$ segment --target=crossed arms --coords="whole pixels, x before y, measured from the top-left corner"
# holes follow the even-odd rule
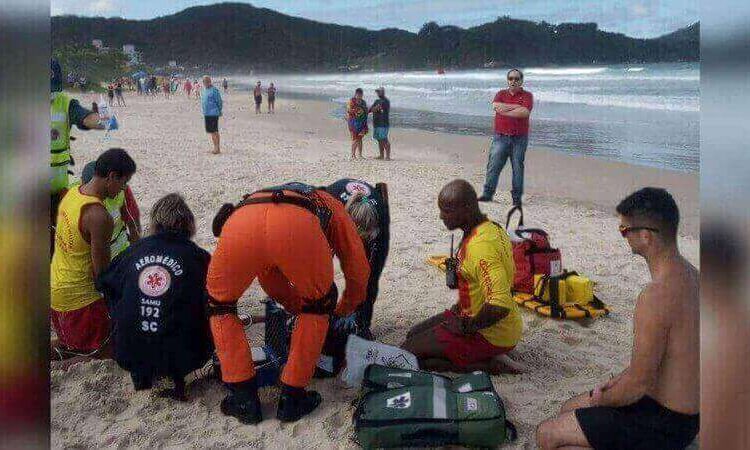
[[[494,110],[499,114],[505,116],[517,118],[526,118],[530,116],[530,110],[522,105],[505,103],[499,102],[493,102],[492,105]]]

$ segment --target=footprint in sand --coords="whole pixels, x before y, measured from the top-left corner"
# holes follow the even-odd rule
[[[329,439],[333,440],[337,440],[341,437],[342,433],[346,433],[347,430],[346,425],[347,421],[344,417],[347,413],[347,409],[339,409],[331,414],[323,420],[323,427]]]
[[[343,426],[345,422],[342,416],[344,412],[339,410],[335,412],[326,418],[323,423],[327,427],[336,430]]]
[[[561,341],[570,346],[576,346],[581,342],[581,338],[578,336],[578,332],[573,324],[563,323],[559,325],[559,330]]]
[[[121,398],[115,398],[110,401],[106,402],[106,414],[113,416],[118,416],[125,412],[130,407],[130,403],[126,400]]]
[[[581,339],[577,336],[573,335],[572,333],[566,332],[561,332],[561,340],[566,344],[572,347],[574,347],[578,345],[581,341]]]
[[[537,328],[541,327],[544,323],[544,320],[538,317],[536,317],[528,324],[529,328]]]

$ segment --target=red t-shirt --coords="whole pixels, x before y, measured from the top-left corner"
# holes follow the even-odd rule
[[[529,118],[517,118],[501,115],[496,112],[495,119],[495,133],[515,136],[518,135],[527,135],[529,132]],[[531,111],[533,106],[533,97],[531,93],[522,89],[513,96],[507,88],[498,92],[492,102],[498,102],[521,105]]]

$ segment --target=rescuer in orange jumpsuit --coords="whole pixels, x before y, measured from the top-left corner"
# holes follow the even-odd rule
[[[222,378],[232,392],[222,401],[221,408],[224,414],[236,417],[244,423],[259,423],[262,418],[250,348],[242,323],[236,314],[236,303],[256,277],[267,294],[298,318],[292,335],[288,360],[280,377],[281,387],[277,416],[280,421],[295,421],[314,410],[322,402],[319,393],[305,390],[313,375],[328,329],[329,315],[344,316],[351,314],[364,299],[370,270],[361,239],[353,222],[340,202],[325,191],[294,183],[309,189],[304,193],[282,187],[273,192],[260,191],[246,197],[237,207],[226,203],[214,219],[214,234],[220,237],[208,270],[207,287],[212,307],[210,323],[221,368]],[[346,286],[340,301],[334,280],[332,250],[339,259],[345,276]]]

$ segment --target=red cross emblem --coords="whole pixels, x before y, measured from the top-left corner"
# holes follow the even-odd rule
[[[153,265],[143,269],[139,277],[139,289],[145,294],[152,297],[157,297],[162,295],[167,292],[171,284],[171,277],[168,271],[164,268],[157,265]]]
[[[151,273],[153,274],[149,274],[148,278],[147,283],[151,289],[156,290],[157,290],[163,285],[164,281],[163,277],[159,275],[161,274],[155,273]]]

